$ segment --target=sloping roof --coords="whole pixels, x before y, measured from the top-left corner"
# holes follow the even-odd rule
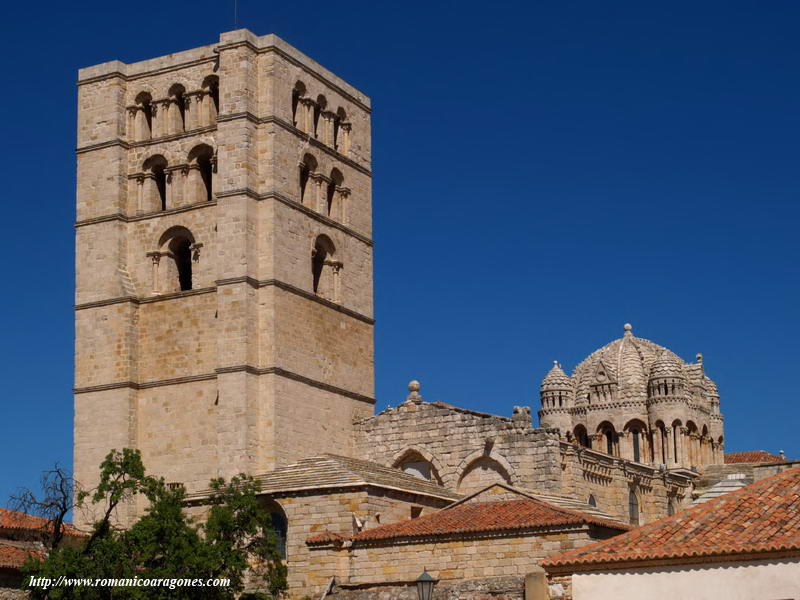
[[[405,473],[399,470],[368,461],[329,454],[305,459],[256,477],[262,484],[261,493],[271,493],[291,491],[346,487],[356,487],[368,485],[410,492],[450,500],[456,500],[462,496],[436,484]]]
[[[516,499],[481,502],[458,503],[432,514],[365,530],[350,538],[355,542],[385,540],[401,538],[426,538],[456,534],[463,534],[552,528],[590,524],[626,531],[631,527],[627,525],[560,507],[529,497],[520,497]]]
[[[42,557],[43,554],[35,551],[26,549],[0,541],[0,568],[5,568],[18,569],[31,557]]]
[[[49,523],[46,519],[36,516],[0,507],[0,530],[18,530],[43,531],[49,527]],[[83,535],[70,523],[64,522],[64,530],[67,535]]]
[[[478,501],[488,501],[526,498],[530,498],[559,507],[568,509],[601,519],[618,522],[627,525],[627,523],[618,519],[591,505],[571,497],[552,494],[539,491],[519,488],[500,482],[495,482],[468,495],[447,507],[449,509],[462,503]],[[497,497],[499,493],[502,497]]]
[[[753,481],[752,477],[748,477],[746,473],[738,473],[734,474],[729,474],[726,478],[719,481],[709,488],[701,493],[692,503],[692,505],[697,505],[731,492],[736,491],[749,484]]]
[[[752,451],[747,451],[730,453],[726,453],[724,457],[725,461],[725,464],[744,463],[775,463],[786,462],[785,458],[775,455],[763,450],[754,450]]]
[[[688,561],[700,557],[731,557],[773,552],[800,551],[800,468],[794,468],[758,481],[733,492],[638,528],[614,538],[550,557],[542,561],[543,566],[551,567],[603,565],[607,568],[614,563],[626,563],[652,560],[679,559]]]

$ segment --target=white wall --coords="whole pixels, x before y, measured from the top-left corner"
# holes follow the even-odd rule
[[[732,563],[714,563],[647,569],[637,569],[574,574],[572,578],[573,600],[690,600],[800,600],[800,557],[781,560]]]

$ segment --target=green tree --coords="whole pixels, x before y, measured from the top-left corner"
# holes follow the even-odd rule
[[[100,483],[93,493],[78,492],[71,504],[80,511],[89,499],[104,511],[86,539],[76,544],[67,536],[60,536],[43,560],[30,560],[24,568],[25,580],[34,598],[89,600],[112,598],[126,599],[232,599],[245,588],[245,577],[252,578],[277,598],[287,587],[287,570],[276,548],[271,516],[259,506],[257,496],[261,485],[251,477],[242,474],[226,482],[219,478],[211,481],[205,519],[196,522],[185,513],[185,490],[166,486],[163,479],[147,476],[138,450],[111,451],[101,465]],[[31,577],[103,580],[108,579],[228,579],[228,585],[220,587],[163,586],[151,587],[102,587],[80,586],[43,588],[30,586]],[[144,515],[127,530],[114,525],[114,512],[140,495],[147,499],[148,507]],[[53,486],[57,489],[72,489],[72,486]]]

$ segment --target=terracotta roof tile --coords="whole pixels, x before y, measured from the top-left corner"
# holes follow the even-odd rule
[[[309,537],[306,541],[307,544],[325,544],[329,543],[342,542],[348,538],[330,531],[325,530]]]
[[[773,463],[788,462],[784,458],[772,454],[763,450],[756,450],[752,451],[745,451],[725,454],[725,464],[746,463]]]
[[[24,549],[17,546],[0,541],[0,567],[18,569],[31,557],[43,557],[42,553],[31,550]]]
[[[528,497],[519,499],[484,502],[470,502],[454,505],[433,514],[364,530],[352,538],[353,542],[385,540],[400,538],[425,538],[455,534],[521,530],[590,524],[598,525],[626,532],[630,526],[554,505]]]
[[[38,531],[43,530],[48,527],[48,521],[40,517],[0,507],[0,530],[5,529]],[[70,523],[64,523],[65,531],[68,535],[84,535]]]
[[[601,565],[647,560],[751,554],[779,551],[800,551],[800,468],[795,468],[763,479],[730,493],[643,526],[611,539],[552,556],[542,561],[543,566],[551,567]]]

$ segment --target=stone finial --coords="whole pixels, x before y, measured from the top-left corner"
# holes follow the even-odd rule
[[[698,353],[697,352],[696,357],[697,364],[703,367],[703,355],[702,353]]]
[[[627,336],[633,336],[632,332],[633,326],[629,323],[625,323],[624,326],[624,335]]]
[[[407,401],[418,403],[422,403],[422,397],[419,393],[420,387],[421,387],[419,381],[415,380],[409,381],[408,387],[409,393],[407,397]]]

